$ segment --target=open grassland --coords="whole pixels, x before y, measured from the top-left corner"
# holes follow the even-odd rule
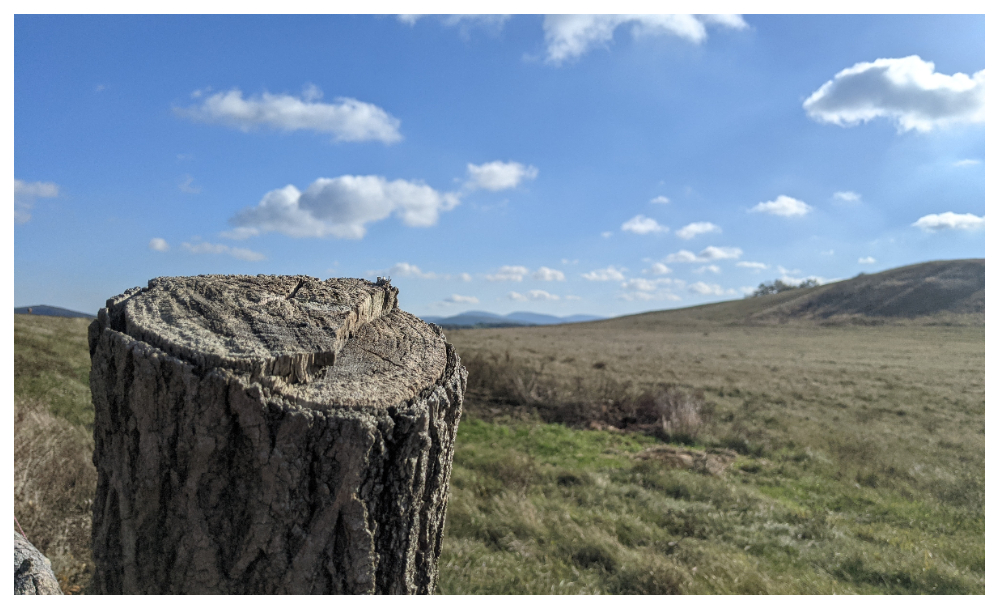
[[[466,414],[459,431],[441,579],[443,592],[546,593],[984,593],[984,326],[733,326],[715,309],[640,316],[579,325],[448,332],[471,372]],[[703,397],[703,424],[696,438],[683,439],[695,448],[733,448],[740,456],[720,478],[634,457],[642,448],[661,441],[649,434],[648,398],[668,384]]]
[[[447,332],[470,372],[466,412],[459,427],[439,587],[441,593],[984,593],[984,327],[979,325],[923,326],[732,325],[728,311],[759,305],[745,302],[566,326]],[[15,512],[30,540],[51,558],[65,589],[80,590],[89,576],[89,503],[94,491],[85,320],[15,316]],[[665,441],[694,450],[732,450],[738,455],[721,476],[671,466],[660,460],[635,457]],[[698,399],[702,424],[692,435],[664,434],[655,401],[668,389]]]

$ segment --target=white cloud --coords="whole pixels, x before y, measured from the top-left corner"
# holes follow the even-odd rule
[[[529,299],[523,294],[513,291],[508,293],[507,297],[511,300],[525,302]]]
[[[675,280],[668,278],[653,279],[637,278],[625,280],[621,285],[622,288],[628,290],[651,292],[656,290],[665,285],[678,285],[681,287],[686,284],[681,280]]]
[[[826,250],[819,253],[822,255],[826,255],[830,256],[834,255],[835,252],[834,249],[828,249],[830,250]]]
[[[778,278],[784,283],[797,286],[807,280],[814,280],[820,285],[822,285],[829,282],[830,280],[819,276],[813,275],[805,277],[795,277],[802,272],[797,269],[793,270],[789,270],[778,264],[777,271],[781,274]]]
[[[336,141],[358,142],[376,140],[389,145],[403,139],[399,132],[400,121],[375,105],[345,97],[337,98],[334,103],[325,103],[318,101],[323,95],[316,86],[307,86],[300,97],[288,95],[275,95],[266,92],[259,96],[244,99],[242,92],[238,89],[217,93],[206,98],[200,105],[176,110],[178,114],[200,122],[221,124],[247,131],[263,125],[285,131],[305,130],[332,134]]]
[[[726,247],[708,246],[698,254],[685,250],[681,250],[666,257],[664,262],[671,263],[691,263],[730,259],[738,259],[744,253],[739,247]]]
[[[960,72],[950,75],[935,72],[935,64],[913,55],[904,58],[878,59],[873,62],[862,62],[841,71],[812,94],[802,105],[809,116],[818,121],[844,126],[852,126],[881,117],[894,120],[899,131],[915,130],[922,132],[959,123],[985,123],[985,69],[970,76]]]
[[[876,259],[872,257],[868,256],[866,257],[862,257],[858,259],[858,263],[861,264],[872,264],[876,263]]]
[[[293,184],[267,193],[255,207],[244,208],[231,218],[230,223],[237,229],[224,235],[231,238],[243,238],[264,232],[277,231],[292,237],[323,237],[331,235],[338,238],[360,239],[366,234],[366,224],[384,219],[393,213],[408,226],[426,227],[436,224],[440,212],[452,209],[460,202],[456,194],[442,193],[422,183],[402,180],[389,181],[380,176],[356,176],[346,175],[335,178],[318,178],[303,194]]]
[[[979,159],[962,159],[953,163],[953,166],[958,167],[971,166],[975,166],[980,165],[982,161]]]
[[[511,161],[509,162],[493,161],[481,165],[467,164],[467,170],[470,177],[465,186],[470,189],[480,188],[492,191],[498,191],[513,188],[519,185],[522,181],[536,178],[539,170],[533,166],[526,166],[520,163]]]
[[[551,294],[546,291],[545,290],[530,290],[527,295],[531,300],[538,301],[556,301],[560,299],[559,296]]]
[[[179,191],[189,194],[198,194],[201,192],[201,188],[193,185],[194,178],[189,175],[185,175],[183,181],[178,184]]]
[[[655,220],[639,214],[622,224],[621,230],[641,235],[655,233],[664,233],[669,231],[668,227],[661,225]]]
[[[725,289],[717,284],[710,284],[703,282],[696,282],[698,283],[691,284],[688,289],[692,292],[703,295],[714,295],[718,296],[725,295],[733,295],[738,293],[733,289]]]
[[[833,198],[838,201],[848,203],[855,203],[861,201],[861,196],[857,193],[850,191],[841,191],[833,193]]]
[[[797,216],[802,216],[808,213],[812,208],[802,201],[783,195],[779,195],[774,201],[762,202],[750,209],[749,212],[754,213],[765,213],[773,215],[788,217]]]
[[[457,275],[457,278],[463,281],[468,282],[472,280],[472,278],[470,274],[466,272],[464,272]]]
[[[657,204],[670,204],[670,199],[664,196],[658,196],[650,200],[650,203]]]
[[[30,220],[31,216],[31,211],[37,198],[50,198],[57,197],[59,193],[59,186],[50,182],[26,182],[15,179],[14,184],[14,219],[15,223],[22,224]]]
[[[367,276],[378,275],[386,275],[390,277],[415,277],[427,279],[437,279],[443,277],[433,272],[423,272],[418,266],[405,262],[398,262],[385,271],[369,271]]]
[[[922,229],[927,232],[946,230],[973,230],[985,227],[985,218],[976,216],[970,213],[962,214],[956,214],[952,212],[947,212],[939,214],[931,214],[921,217],[911,225]]]
[[[764,270],[768,268],[768,265],[764,263],[758,262],[741,261],[736,263],[737,267],[747,268],[755,270]]]
[[[452,14],[450,15],[436,15],[437,19],[442,25],[450,27],[459,27],[463,36],[468,36],[470,27],[477,26],[491,29],[498,32],[509,19],[511,15],[461,14]],[[401,14],[396,16],[400,22],[413,27],[419,19],[429,16],[416,14]]]
[[[682,239],[688,240],[700,234],[713,233],[721,233],[721,228],[710,222],[695,222],[685,226],[676,232],[675,234]]]
[[[185,242],[181,244],[182,248],[191,253],[198,254],[225,254],[241,260],[252,261],[257,261],[265,259],[265,255],[245,248],[233,247],[223,244],[215,244],[204,242],[191,243]]]
[[[613,234],[613,232],[611,231],[605,231],[601,233],[601,237],[606,238],[610,238]]]
[[[698,260],[714,260],[737,259],[742,256],[743,251],[737,247],[724,247],[708,246],[698,254]]]
[[[463,303],[470,304],[475,304],[479,303],[479,298],[472,296],[466,296],[455,294],[445,298],[443,302],[454,304],[459,304]]]
[[[614,280],[619,281],[624,280],[623,271],[627,270],[624,267],[618,268],[612,265],[604,269],[600,269],[582,274],[582,277],[591,281],[605,281]]]
[[[660,262],[654,262],[649,269],[646,269],[642,272],[646,274],[659,275],[663,275],[671,273],[672,271],[669,267],[664,264]]]
[[[494,274],[486,275],[486,279],[490,281],[515,281],[519,282],[530,272],[525,266],[511,266],[503,266]]]
[[[543,25],[547,50],[547,63],[561,65],[564,61],[578,58],[596,45],[607,46],[613,39],[615,29],[622,25],[632,24],[631,33],[634,38],[663,35],[674,35],[696,44],[700,43],[707,38],[706,23],[734,29],[743,29],[747,26],[740,16],[734,15],[719,16],[661,15],[546,15]]]
[[[152,238],[149,243],[148,246],[150,250],[161,252],[165,252],[169,250],[169,245],[165,239],[156,237],[158,238]]]
[[[534,279],[546,281],[565,281],[565,274],[561,271],[542,266],[533,275]]]
[[[705,272],[711,272],[717,274],[721,273],[721,269],[716,265],[705,265],[693,271],[695,273],[701,274]]]

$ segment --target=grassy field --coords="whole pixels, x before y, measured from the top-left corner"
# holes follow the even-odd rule
[[[448,331],[470,373],[466,410],[458,432],[439,593],[984,593],[984,327],[980,325],[732,325],[733,313],[759,304],[743,302],[568,326]],[[92,420],[87,382],[86,322],[15,315],[15,511],[30,539],[53,559],[66,585],[85,585],[89,557],[79,541],[94,485],[88,473],[86,425]],[[644,457],[666,443],[692,451],[727,451],[736,458],[719,476]],[[684,394],[699,407],[701,426],[686,434],[664,432],[656,407],[667,393]],[[39,428],[58,430],[67,449],[37,454]]]

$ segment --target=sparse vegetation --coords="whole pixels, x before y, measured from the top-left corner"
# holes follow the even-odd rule
[[[984,326],[735,325],[761,298],[733,303],[570,326],[448,331],[470,373],[465,412],[458,432],[439,589],[440,593],[984,593]],[[87,561],[84,528],[93,491],[89,458],[89,402],[73,398],[86,383],[85,325],[51,318],[15,318],[15,485],[15,511],[31,541],[50,556],[66,586],[85,583]],[[673,453],[724,454],[733,457],[721,475],[641,456],[672,446]]]
[[[765,282],[760,284],[756,290],[746,297],[757,297],[774,294],[782,293],[791,290],[814,287],[820,285],[816,279],[810,278],[797,284],[784,282],[780,278],[770,282]]]

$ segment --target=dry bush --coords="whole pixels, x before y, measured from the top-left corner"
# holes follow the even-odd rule
[[[15,514],[29,541],[50,559],[64,592],[77,593],[84,589],[93,571],[90,546],[92,507],[97,475],[92,463],[93,439],[85,429],[52,415],[44,402],[28,398],[16,397],[14,419],[14,502]]]
[[[688,394],[674,386],[669,386],[656,396],[655,403],[659,413],[663,433],[670,439],[675,439],[687,442],[693,441],[697,436],[703,424],[701,416],[701,410],[703,399],[696,395]]]

